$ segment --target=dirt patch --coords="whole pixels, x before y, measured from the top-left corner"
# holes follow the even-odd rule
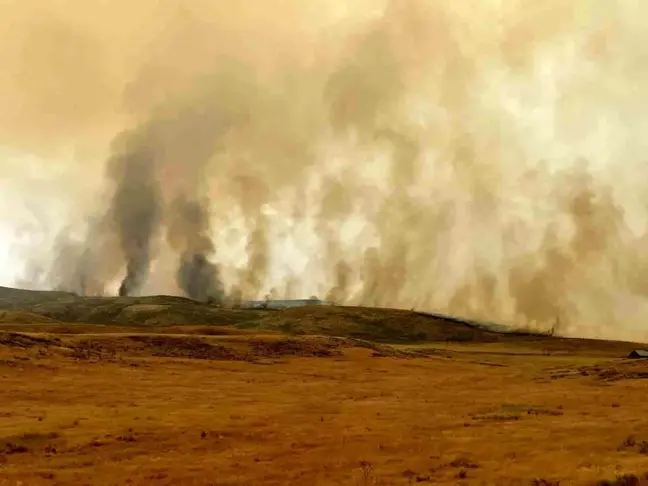
[[[593,486],[648,486],[648,472],[645,475],[639,476],[632,474],[627,474],[619,476],[613,480],[604,480],[595,482]]]
[[[252,355],[266,357],[282,357],[287,356],[310,357],[325,357],[338,356],[342,354],[340,348],[342,344],[338,341],[329,339],[325,340],[319,339],[306,339],[302,340],[287,339],[283,340],[253,340],[249,341],[249,345]]]
[[[414,350],[410,349],[399,349],[396,347],[392,346],[359,339],[347,338],[329,338],[338,340],[342,346],[350,348],[360,348],[372,350],[372,357],[383,358],[398,358],[409,359],[419,357],[423,358],[439,354],[438,350],[418,349]]]
[[[233,360],[242,360],[246,358],[245,355],[231,348],[217,344],[208,343],[200,338],[188,337],[152,336],[131,336],[130,339],[135,342],[146,345],[151,351],[153,356],[166,357],[216,360],[220,359]]]
[[[499,407],[491,409],[486,409],[474,414],[470,415],[473,420],[480,421],[515,421],[523,419],[524,417],[543,416],[563,416],[563,411],[558,408],[551,408],[540,405],[528,404],[503,404]]]
[[[120,357],[145,357],[149,356],[172,358],[215,360],[243,360],[248,361],[261,358],[298,357],[333,357],[342,355],[345,348],[365,348],[374,351],[373,356],[412,358],[420,355],[395,349],[390,346],[367,343],[344,338],[312,337],[297,338],[257,337],[236,336],[225,341],[189,335],[184,336],[132,334],[128,336],[98,336],[75,341],[75,337],[70,337],[66,345],[72,352],[72,357],[87,360],[116,359]]]
[[[166,334],[186,334],[206,336],[245,336],[254,335],[254,332],[234,328],[227,326],[193,326],[190,325],[186,326],[176,326],[160,327],[155,329],[155,333]]]
[[[622,361],[603,363],[590,366],[577,366],[559,368],[550,370],[549,375],[552,380],[585,377],[591,377],[602,381],[609,382],[634,379],[648,379],[648,361]]]
[[[648,362],[642,361],[632,361],[628,362],[624,362],[614,365],[601,365],[590,368],[580,368],[581,374],[586,372],[595,374],[600,379],[607,381],[614,381],[632,379],[648,379]]]
[[[79,359],[111,359],[121,356],[149,356],[173,358],[204,359],[209,360],[239,360],[246,359],[245,355],[229,347],[209,343],[197,337],[179,337],[159,335],[132,335],[123,337],[92,338],[83,340],[71,345],[73,352],[72,356]]]
[[[60,443],[61,435],[57,432],[51,432],[49,433],[26,433],[14,436],[6,437],[0,439],[0,455],[8,455],[30,453],[41,451],[48,452],[56,449],[56,443]]]
[[[34,336],[19,333],[9,332],[0,332],[0,346],[15,348],[21,348],[25,349],[40,346],[45,346],[60,345],[60,340],[57,338]]]

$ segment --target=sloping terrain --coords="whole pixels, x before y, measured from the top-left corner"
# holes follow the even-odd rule
[[[130,298],[80,298],[62,299],[41,304],[29,308],[29,311],[64,322],[73,322],[103,324],[140,325],[151,326],[195,324],[229,325],[255,318],[263,311],[225,309],[183,298],[166,296],[154,296],[152,297]]]
[[[475,341],[486,342],[500,340],[501,334],[465,324],[436,318],[405,310],[352,307],[317,306],[304,307],[287,309],[268,314],[253,321],[238,323],[235,327],[268,331],[275,331],[289,334],[302,335],[312,334],[334,336],[345,336],[376,341],[387,342],[444,341]]]
[[[119,326],[158,327],[196,325],[231,326],[238,329],[299,335],[317,335],[349,337],[382,342],[467,341],[494,342],[504,338],[502,333],[464,323],[409,311],[392,309],[376,309],[353,307],[313,306],[290,308],[282,310],[252,309],[227,309],[178,297],[158,296],[132,298],[64,296],[60,298],[34,304],[31,299],[18,310],[16,303],[12,311],[0,311],[0,323],[13,324],[30,324],[30,316],[34,323],[44,323],[49,322]]]
[[[67,323],[110,324],[134,326],[160,326],[197,324],[220,325],[231,325],[241,322],[255,319],[269,311],[258,310],[226,309],[180,297],[170,296],[124,297],[82,297],[65,293],[19,291],[15,293],[7,292],[5,299],[0,302],[0,309],[21,310],[56,321]],[[10,322],[8,316],[3,322]]]
[[[239,333],[277,333],[295,336],[312,335],[343,337],[383,343],[410,344],[430,342],[504,344],[509,342],[550,352],[581,352],[585,351],[612,352],[621,356],[635,348],[637,344],[578,339],[571,339],[521,332],[503,331],[501,327],[477,323],[453,317],[405,310],[336,306],[317,306],[297,307],[280,310],[258,309],[229,309],[174,296],[123,297],[84,297],[58,292],[37,292],[8,289],[0,293],[4,298],[5,307],[0,306],[0,328],[9,331],[33,331],[48,325],[50,333],[143,332],[216,335]]]
[[[242,329],[277,332],[296,335],[311,334],[331,336],[341,336],[385,342],[451,341],[475,341],[486,342],[498,340],[502,334],[469,324],[404,310],[324,306],[295,307],[282,310],[254,309],[233,309],[223,308],[180,297],[164,296],[134,297],[84,297],[58,292],[39,292],[5,289],[4,300],[0,301],[0,309],[8,309],[12,311],[0,316],[0,323],[28,324],[31,316],[35,322],[44,323],[46,319],[54,322],[130,326],[162,326],[195,325],[230,326]]]
[[[73,293],[54,291],[41,291],[27,290],[4,287],[0,287],[0,309],[22,309],[39,304],[65,298],[75,297]]]
[[[59,322],[54,319],[27,311],[21,310],[0,310],[0,324],[4,323],[17,324],[53,324]]]

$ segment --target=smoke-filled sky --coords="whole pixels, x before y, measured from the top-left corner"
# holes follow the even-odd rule
[[[553,327],[567,335],[648,339],[648,194],[644,189],[648,174],[648,32],[644,27],[648,4],[634,0],[465,1],[403,0],[264,0],[234,3],[211,0],[94,0],[0,0],[0,195],[2,283],[38,288],[60,288],[87,294],[173,293],[226,303],[245,298],[318,296],[344,303],[434,310],[524,326]]]

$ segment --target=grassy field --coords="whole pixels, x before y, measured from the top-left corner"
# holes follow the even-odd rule
[[[292,337],[226,328],[206,337],[201,327],[140,329],[82,326],[58,334],[49,324],[26,326],[20,334],[9,324],[0,333],[0,485],[10,485],[373,485],[443,484],[452,485],[591,485],[626,474],[641,475],[648,470],[648,409],[646,398],[648,363],[621,359],[636,345],[546,338],[494,343],[432,343],[390,346],[345,339]],[[612,484],[641,484],[629,480]]]

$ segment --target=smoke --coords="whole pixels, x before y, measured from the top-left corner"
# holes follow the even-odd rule
[[[0,46],[0,145],[35,156],[44,162],[37,172],[49,174],[47,198],[64,197],[69,209],[56,244],[43,245],[34,237],[26,278],[44,286],[93,293],[139,294],[164,285],[193,298],[226,303],[270,295],[300,297],[316,294],[341,303],[425,309],[544,329],[560,324],[562,334],[643,339],[648,311],[647,198],[643,189],[648,118],[648,44],[642,22],[648,6],[628,0],[593,7],[590,0],[530,2],[488,0],[456,4],[425,0],[366,0],[354,2],[264,0],[251,6],[211,0],[92,4],[75,0],[40,2],[7,0],[0,4],[0,31],[9,41]],[[0,172],[12,184],[11,205],[32,191],[16,164],[2,164]],[[172,267],[173,286],[158,273]],[[3,210],[3,222],[21,219]]]
[[[263,210],[263,206],[269,199],[268,189],[260,178],[249,175],[238,175],[233,180],[234,185],[233,190],[242,212],[247,234],[246,250],[247,261],[240,274],[239,279],[240,291],[249,298],[255,298],[260,296],[268,273],[270,260],[268,240],[269,224],[268,218]]]
[[[116,278],[120,273],[119,259],[115,257],[119,250],[119,236],[111,230],[110,222],[105,218],[89,220],[84,233],[76,235],[72,227],[65,227],[57,234],[53,248],[53,252],[56,258],[49,267],[44,275],[44,287],[74,293],[79,295],[98,296],[104,295],[108,290],[106,283]]]
[[[107,176],[114,185],[114,194],[109,204],[109,214],[118,237],[126,268],[126,274],[119,288],[119,296],[137,295],[145,284],[149,273],[154,250],[153,246],[161,215],[159,189],[156,177],[156,163],[155,154],[150,148],[155,142],[145,137],[140,137],[140,132],[126,133],[116,140],[115,152],[107,164]]]
[[[222,283],[218,266],[208,259],[214,252],[214,245],[209,234],[209,216],[206,202],[190,201],[179,199],[173,205],[171,211],[172,218],[168,228],[168,236],[171,247],[179,253],[180,259],[176,279],[179,288],[190,298],[201,301],[209,301],[215,303],[223,303],[224,297],[224,287]]]

